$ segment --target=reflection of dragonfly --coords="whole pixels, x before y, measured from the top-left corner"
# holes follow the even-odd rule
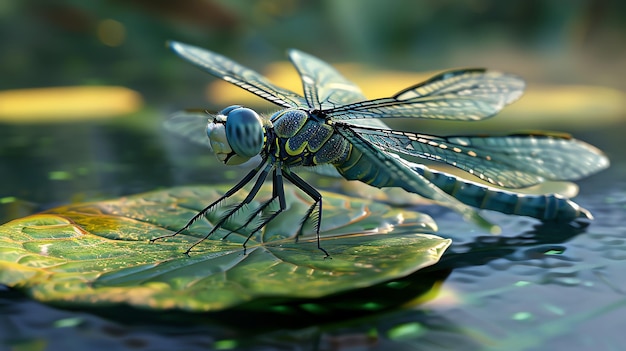
[[[322,195],[293,172],[294,167],[310,168],[319,173],[337,172],[347,180],[358,180],[376,187],[398,187],[444,204],[483,226],[491,225],[480,216],[474,208],[485,209],[548,220],[570,221],[577,218],[591,218],[590,213],[565,197],[555,194],[529,195],[510,190],[532,186],[548,180],[576,180],[608,167],[609,161],[597,148],[564,135],[535,133],[500,136],[455,136],[443,137],[389,129],[380,119],[385,118],[408,118],[471,121],[481,120],[492,116],[522,95],[525,83],[517,76],[481,69],[457,70],[440,74],[424,82],[403,90],[388,98],[366,100],[359,89],[326,63],[308,54],[295,50],[289,51],[289,57],[301,76],[305,97],[274,85],[261,75],[222,56],[200,48],[172,41],[169,46],[178,55],[212,74],[259,96],[284,108],[268,118],[261,117],[253,110],[239,106],[229,106],[216,115],[187,112],[180,114],[168,122],[169,128],[194,140],[205,134],[196,129],[199,119],[207,123],[208,140],[219,160],[227,164],[239,164],[259,155],[261,162],[219,199],[201,211],[173,236],[179,233],[258,176],[251,190],[243,202],[227,210],[207,235],[186,251],[210,236],[241,208],[253,200],[267,176],[272,173],[273,196],[252,211],[238,230],[250,227],[250,237],[273,219],[286,207],[282,178],[289,180],[314,200],[305,214],[298,235],[306,221],[313,218],[320,250],[319,235],[322,211]],[[467,179],[402,159],[398,153],[451,165],[469,173]],[[278,201],[279,209],[256,218],[274,201]]]

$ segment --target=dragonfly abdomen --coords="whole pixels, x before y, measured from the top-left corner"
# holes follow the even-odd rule
[[[335,164],[335,166],[342,176],[348,180],[358,180],[370,185],[378,188],[394,186],[399,186],[394,184],[394,180],[389,172],[373,164],[369,158],[364,156],[362,152],[349,145],[349,151],[341,161]]]
[[[586,210],[570,200],[557,194],[526,194],[511,192],[463,179],[447,173],[427,168],[420,165],[415,165],[411,168],[445,192],[467,205],[482,209],[494,210],[502,213],[527,216],[543,220],[570,221],[577,218],[592,218],[591,214]]]

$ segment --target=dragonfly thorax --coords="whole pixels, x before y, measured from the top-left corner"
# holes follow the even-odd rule
[[[207,135],[214,152],[219,160],[228,165],[235,165],[243,163],[260,153],[263,148],[265,140],[265,131],[263,122],[258,114],[254,111],[237,105],[228,107],[223,110],[212,120],[210,120],[207,126]]]

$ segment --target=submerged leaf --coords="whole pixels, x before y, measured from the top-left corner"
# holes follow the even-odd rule
[[[313,298],[373,285],[388,280],[404,276],[437,262],[451,241],[421,232],[433,232],[437,228],[431,218],[419,213],[394,209],[382,204],[324,192],[324,209],[321,244],[330,254],[333,259],[324,259],[324,254],[318,250],[313,229],[305,226],[305,235],[296,243],[294,238],[302,216],[310,204],[309,199],[291,186],[286,188],[287,209],[248,242],[245,256],[242,244],[248,233],[233,232],[226,241],[219,239],[246,222],[247,213],[260,204],[254,202],[212,237],[196,246],[189,257],[182,254],[193,243],[206,235],[227,204],[193,225],[190,230],[169,239],[149,243],[149,239],[177,231],[199,210],[220,196],[228,188],[196,187],[180,187],[107,201],[70,205],[9,222],[0,227],[0,283],[20,289],[39,300],[68,306],[87,305],[98,306],[121,304],[153,309],[177,309],[189,311],[215,311],[267,297],[292,298]],[[262,200],[271,197],[271,188],[264,186],[258,196]],[[246,194],[235,194],[232,201],[241,201]]]

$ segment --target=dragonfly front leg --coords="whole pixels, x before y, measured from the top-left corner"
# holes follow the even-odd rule
[[[237,232],[248,226],[256,217],[258,215],[264,211],[264,210],[277,198],[273,196],[268,200],[255,209],[253,213],[249,215],[249,216],[245,223],[233,230],[223,237],[222,236],[222,240],[225,240],[231,234],[235,232]]]
[[[261,171],[252,189],[246,198],[240,203],[235,206],[229,211],[215,224],[213,228],[206,236],[201,239],[197,241],[184,252],[187,256],[191,250],[200,243],[208,238],[216,231],[233,215],[238,211],[245,205],[251,202],[251,200],[255,197],[266,178],[272,166],[273,165],[269,164]],[[235,193],[232,188],[229,192]]]
[[[252,180],[256,175],[265,163],[263,162],[253,169],[242,179],[232,188],[217,200],[210,204],[200,211],[193,217],[181,228],[174,233],[153,238],[149,240],[151,243],[164,238],[173,237],[179,234],[190,227],[194,223],[199,219],[204,216],[214,207],[227,198],[231,196],[242,188]]]
[[[311,216],[317,206],[317,219],[315,223],[315,227],[317,239],[317,248],[325,253],[325,258],[330,256],[326,250],[321,247],[320,242],[320,231],[322,215],[322,195],[313,187],[294,173],[289,172],[285,173],[285,177],[314,200],[314,202],[307,211],[301,223],[301,225],[296,236],[296,241],[302,235],[303,227],[304,225]]]

